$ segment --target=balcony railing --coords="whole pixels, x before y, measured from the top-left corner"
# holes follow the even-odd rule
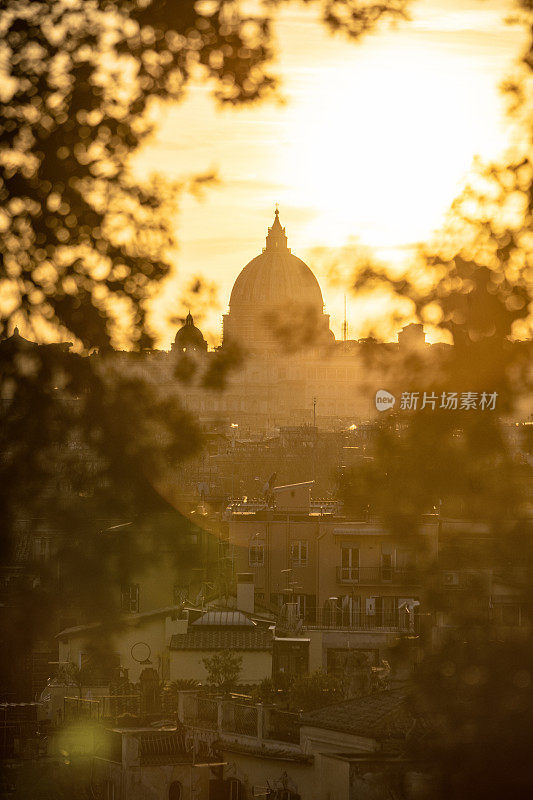
[[[201,727],[216,729],[218,724],[218,703],[216,699],[201,696],[197,698],[197,715],[196,724]]]
[[[68,696],[64,697],[64,708],[63,713],[65,721],[70,721],[83,719],[100,721],[114,719],[126,713],[138,715],[140,711],[140,695],[135,693],[119,695],[108,695],[95,698],[83,698]]]
[[[222,724],[222,731],[237,734],[257,737],[258,733],[258,713],[257,706],[241,704],[230,702],[223,703]]]
[[[285,711],[278,708],[261,704],[243,703],[221,698],[204,697],[201,693],[188,691],[179,693],[178,708],[178,717],[189,729],[212,732],[213,736],[246,737],[247,740],[254,739],[259,742],[277,746],[281,743],[286,743],[298,746],[300,738],[299,714]]]
[[[403,585],[416,583],[417,580],[415,570],[411,569],[394,569],[390,567],[347,567],[337,566],[337,582],[343,584],[382,584]]]
[[[265,500],[252,499],[245,502],[238,500],[234,500],[226,507],[226,513],[228,516],[242,514],[247,515],[263,511],[277,511],[276,507],[269,505]],[[314,516],[319,516],[334,515],[340,512],[342,505],[338,500],[322,499],[313,500],[298,512],[298,509],[294,509],[291,513],[304,513]]]
[[[420,630],[420,615],[414,611],[409,612],[399,609],[392,611],[369,613],[337,609],[307,612],[301,619],[303,628],[312,629],[332,629],[360,631],[398,631],[408,634],[413,633],[418,634]]]
[[[167,731],[169,732],[153,731],[155,732],[144,732],[139,737],[139,758],[141,766],[162,765],[183,762],[184,756],[187,752],[187,748],[184,735],[180,732]]]

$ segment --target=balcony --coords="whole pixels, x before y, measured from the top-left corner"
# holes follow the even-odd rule
[[[141,703],[140,694],[133,693],[118,695],[104,695],[97,698],[81,698],[73,696],[66,696],[64,700],[63,717],[66,722],[82,720],[106,721],[115,720],[121,715],[126,714],[137,716],[140,712]]]
[[[415,584],[417,580],[415,569],[394,569],[390,567],[346,567],[338,566],[336,570],[337,572],[337,583],[343,584],[374,585],[410,585]]]
[[[312,611],[301,618],[303,628],[308,630],[319,629],[353,631],[400,632],[407,635],[420,633],[420,616],[416,611],[410,612],[399,609],[371,614],[367,614],[362,611],[354,611],[337,609],[325,610]]]
[[[294,751],[299,751],[300,731],[299,715],[275,707],[262,704],[245,703],[220,697],[208,697],[196,691],[179,691],[178,710],[178,717],[192,735],[199,731],[204,738],[212,733],[213,741],[220,740],[224,742],[239,742],[245,745],[271,749],[292,747]]]

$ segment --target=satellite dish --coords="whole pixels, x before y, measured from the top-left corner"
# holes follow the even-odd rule
[[[151,650],[148,644],[144,642],[138,642],[133,644],[130,651],[132,659],[140,664],[144,665],[151,664],[150,658]]]

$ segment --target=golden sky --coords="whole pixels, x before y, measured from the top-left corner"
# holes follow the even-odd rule
[[[243,266],[260,252],[277,201],[292,251],[307,261],[319,279],[334,332],[340,337],[343,312],[343,289],[330,283],[311,251],[318,246],[335,252],[351,241],[369,248],[383,260],[397,261],[433,235],[477,157],[495,160],[518,135],[505,114],[505,101],[498,88],[520,54],[526,37],[520,28],[503,23],[513,6],[512,0],[420,0],[411,4],[411,21],[380,29],[357,44],[329,34],[311,10],[295,2],[281,13],[276,30],[279,47],[276,69],[282,80],[283,105],[273,101],[245,109],[217,110],[206,86],[193,86],[184,102],[165,111],[156,135],[135,162],[137,172],[163,171],[169,178],[182,178],[214,168],[221,182],[208,190],[203,201],[185,196],[176,223],[180,244],[175,270],[155,307],[154,320],[163,347],[168,347],[176,328],[167,324],[169,315],[183,313],[183,288],[195,275],[217,285],[217,302],[211,302],[209,310],[191,307],[212,345],[220,334],[220,316],[226,310],[232,285]],[[349,337],[363,336],[377,308],[348,296]]]

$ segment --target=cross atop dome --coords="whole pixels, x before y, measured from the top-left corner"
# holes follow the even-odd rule
[[[276,202],[275,211],[275,218],[272,226],[268,230],[268,234],[266,238],[266,250],[272,250],[284,252],[289,251],[287,244],[287,237],[285,233],[285,228],[282,227],[279,218],[279,208]]]

